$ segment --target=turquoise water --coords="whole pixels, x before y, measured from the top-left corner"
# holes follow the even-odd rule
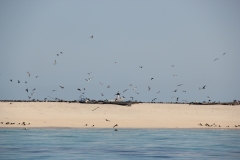
[[[66,160],[75,159],[143,159],[196,159],[240,159],[240,130],[208,130],[186,129],[119,129],[117,132],[112,129],[38,129],[25,130],[21,129],[0,129],[0,160],[21,159],[28,160],[39,159],[68,159]]]

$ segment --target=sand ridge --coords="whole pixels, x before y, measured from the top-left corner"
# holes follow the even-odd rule
[[[117,128],[233,128],[240,129],[240,127],[234,127],[240,125],[240,105],[233,106],[229,105],[200,105],[178,104],[141,103],[130,106],[124,106],[109,104],[95,104],[56,102],[10,102],[0,102],[0,122],[4,123],[0,125],[0,127],[62,127],[85,128],[113,128],[114,125],[118,124]],[[211,126],[205,126],[206,123]],[[197,125],[201,123],[203,126]],[[25,122],[26,125],[21,124]],[[6,124],[8,122],[11,124]]]

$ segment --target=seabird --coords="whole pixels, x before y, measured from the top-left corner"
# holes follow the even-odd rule
[[[59,86],[63,89],[65,87],[61,86]]]
[[[132,86],[132,84],[128,85],[131,86]]]
[[[27,81],[24,82],[27,84]]]
[[[12,82],[12,79],[9,80]]]
[[[155,93],[157,93],[157,94],[161,92],[159,91]]]
[[[152,101],[152,102],[156,100],[158,98],[154,98]]]
[[[186,93],[186,91],[184,90],[182,91]]]
[[[132,100],[133,102],[133,97],[130,97]]]
[[[81,89],[79,87],[77,90],[81,91]]]
[[[112,127],[114,128],[119,125],[117,124],[116,124]]]
[[[62,52],[59,53],[64,54]]]
[[[20,83],[19,79],[18,82],[19,83]]]
[[[28,89],[25,90],[28,92]]]
[[[152,81],[154,78],[151,78]]]
[[[57,64],[55,59],[54,64],[55,66]]]
[[[93,39],[94,34],[93,36],[92,34],[89,38]]]
[[[148,86],[148,91],[150,91],[151,87]]]
[[[174,65],[170,66],[173,67],[174,67]]]
[[[223,53],[223,55],[222,56],[226,54],[226,53],[227,52]]]
[[[102,84],[104,83],[100,82],[99,81],[100,85],[104,85]]]
[[[103,92],[102,94],[101,92],[101,96],[104,96]]]
[[[106,121],[110,122],[110,120],[106,119]]]
[[[123,93],[127,91],[129,89],[125,89],[123,92]]]
[[[57,90],[52,90],[52,92],[53,92]]]
[[[206,85],[201,88],[204,89],[205,89]]]
[[[138,66],[141,68],[143,68],[143,66]]]
[[[110,85],[108,85],[107,88],[110,88]]]
[[[213,62],[219,59],[217,57],[216,60],[215,58]]]
[[[178,75],[174,75],[172,76],[176,76]]]
[[[27,72],[29,77],[30,77],[30,73],[28,72]]]
[[[178,101],[179,97],[177,97],[176,101]]]
[[[56,55],[59,56],[59,54]]]
[[[39,76],[36,76],[37,79]]]
[[[178,89],[177,89],[172,92],[177,92]]]
[[[176,85],[179,86],[184,85],[182,84],[178,84],[180,85]]]

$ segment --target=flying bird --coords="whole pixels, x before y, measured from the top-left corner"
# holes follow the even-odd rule
[[[28,92],[28,89],[25,90]]]
[[[213,62],[219,59],[217,57],[216,60],[215,58]]]
[[[179,97],[177,97],[176,101],[178,101]]]
[[[151,87],[148,86],[148,91],[150,91]]]
[[[100,85],[104,85],[102,84],[104,83],[100,82],[99,81]]]
[[[12,79],[9,80],[12,82]]]
[[[81,91],[81,89],[79,87],[77,90]]]
[[[53,92],[57,90],[52,90],[52,92]]]
[[[154,78],[151,78],[152,81]]]
[[[59,54],[56,55],[59,56]]]
[[[159,91],[155,93],[157,93],[157,94],[161,92]]]
[[[30,73],[28,72],[27,72],[29,77],[30,77]]]
[[[172,92],[177,92],[178,89],[177,89]]]
[[[102,94],[101,92],[101,96],[104,96],[103,92]]]
[[[174,77],[178,75],[173,75]]]
[[[204,89],[205,89],[206,85],[201,88]]]
[[[156,100],[158,98],[154,98],[152,101],[152,102]]]
[[[59,53],[64,54],[62,52]]]
[[[93,39],[94,34],[93,36],[92,34],[89,38]]]
[[[226,52],[224,52],[222,56],[226,54]]]
[[[110,88],[110,85],[108,85],[107,88]]]
[[[129,89],[125,89],[123,92],[123,93],[127,91]]]
[[[36,76],[37,79],[39,76]]]
[[[143,66],[139,66],[139,68],[143,68]]]
[[[57,64],[55,59],[54,64],[55,66]]]
[[[61,86],[59,86],[63,89],[65,87]]]
[[[18,82],[19,83],[20,83],[19,79]]]
[[[113,127],[113,128],[118,126],[118,124],[115,124]]]
[[[174,67],[174,65],[170,66],[173,67]]]
[[[27,81],[24,82],[27,84]]]
[[[179,86],[184,85],[182,84],[178,84],[180,85],[176,85]]]

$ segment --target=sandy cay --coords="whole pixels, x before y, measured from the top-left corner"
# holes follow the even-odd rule
[[[10,102],[0,102],[0,127],[25,127],[29,128],[34,127],[62,127],[85,128],[113,128],[114,124],[118,124],[117,128],[229,128],[240,129],[240,126],[235,128],[235,125],[240,125],[240,105],[233,106],[229,105],[200,105],[178,104],[141,103],[130,106],[124,106],[109,104],[94,104],[72,103],[48,102]],[[211,127],[205,126],[207,122],[209,125],[216,124]],[[12,124],[6,125],[7,122],[16,124]],[[21,125],[24,121],[26,125]],[[203,126],[198,125],[200,122]],[[106,119],[111,121],[106,121]]]

